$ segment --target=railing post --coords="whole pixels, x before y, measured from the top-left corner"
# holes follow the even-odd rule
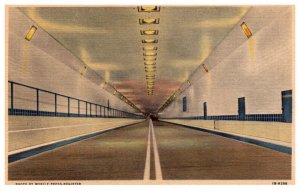
[[[57,94],[55,92],[55,116],[57,116]]]
[[[80,100],[78,98],[78,117],[80,117]]]
[[[36,104],[37,108],[37,115],[39,115],[39,89],[36,89],[36,96],[37,106]]]
[[[70,97],[68,97],[68,116],[70,116]]]
[[[97,117],[97,111],[98,105],[95,105],[96,109],[96,119]]]
[[[14,85],[13,87],[13,82],[11,82],[11,111],[13,115],[14,113],[14,93],[13,89]]]
[[[91,111],[92,106],[92,103],[90,103],[90,118],[92,116],[91,113],[92,109]]]
[[[102,106],[100,104],[100,117],[102,117]]]
[[[106,118],[106,107],[104,107],[104,118]]]
[[[87,109],[88,103],[86,101],[86,118],[87,116]]]

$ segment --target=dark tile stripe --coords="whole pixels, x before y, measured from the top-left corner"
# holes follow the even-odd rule
[[[255,139],[230,134],[222,132],[218,132],[210,130],[197,127],[190,126],[176,123],[164,121],[161,122],[163,122],[177,125],[183,127],[192,129],[220,136],[232,139],[253,144],[267,148],[281,152],[289,154],[292,154],[292,148],[290,147],[280,145],[263,141]]]
[[[105,133],[115,130],[133,125],[144,122],[145,121],[140,121],[142,122],[138,122],[128,125],[121,126],[110,129],[89,134],[67,140],[61,141],[47,145],[39,147],[25,151],[19,153],[13,154],[8,156],[8,163],[11,163],[22,159],[36,155],[40,153],[58,148],[69,144],[73,143],[99,135]]]

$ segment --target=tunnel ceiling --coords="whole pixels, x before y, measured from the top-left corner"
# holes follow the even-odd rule
[[[214,49],[247,12],[249,7],[234,7],[220,6],[176,7],[160,6],[160,12],[139,12],[137,6],[131,7],[28,7],[20,8],[25,14],[51,35],[65,47],[86,64],[100,75],[139,108],[143,111],[148,112],[156,112],[164,102],[179,88],[181,84],[187,80],[189,76],[208,56]],[[148,95],[147,90],[144,63],[143,48],[145,45],[142,40],[150,37],[157,39],[159,43],[153,44],[159,48],[155,52],[157,53],[156,61],[155,84],[153,90],[153,95]],[[140,24],[139,19],[144,19],[150,18],[159,19],[159,24]],[[158,30],[158,35],[141,35],[141,30]]]

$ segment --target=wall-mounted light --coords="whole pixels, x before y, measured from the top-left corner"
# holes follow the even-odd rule
[[[249,28],[244,21],[241,25],[240,25],[243,31],[247,37],[248,38],[250,38],[252,35],[252,33]]]
[[[36,27],[33,25],[32,25],[25,38],[26,40],[30,41],[35,33],[37,29],[37,27]]]
[[[105,82],[100,85],[104,90],[108,85],[108,84],[109,83]]]
[[[81,69],[80,74],[81,75],[83,76],[87,70],[87,66],[86,65]]]
[[[141,35],[158,35],[158,30],[154,30],[148,29],[150,30],[142,30],[140,31]]]
[[[142,43],[158,43],[158,40],[156,39],[146,39],[142,40]]]
[[[160,7],[158,6],[139,6],[138,8],[138,12],[159,12],[160,11]]]
[[[155,24],[159,24],[159,18],[156,19],[152,18],[146,18],[144,19],[139,19],[140,26],[141,25]]]
[[[203,64],[202,65],[202,66],[206,73],[207,72],[209,71],[207,65]]]

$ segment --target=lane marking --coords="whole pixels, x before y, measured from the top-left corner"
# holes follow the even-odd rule
[[[95,131],[90,132],[82,134],[75,135],[70,137],[62,138],[64,139],[55,140],[48,142],[40,144],[27,147],[18,149],[17,150],[9,151],[8,154],[9,155],[15,154],[26,151],[38,148],[39,147],[40,147],[56,143],[63,141],[69,140],[75,138],[82,137],[80,136],[85,136],[90,134],[94,134],[95,133],[109,130],[114,129],[119,127],[107,127],[109,128],[99,129]],[[122,125],[125,126],[134,125],[135,123],[130,123]]]
[[[153,142],[154,154],[155,170],[156,180],[163,180],[162,175],[161,167],[160,162],[159,153],[158,151],[156,139],[153,125],[152,121],[150,118],[149,125],[151,127],[152,133]]]
[[[28,150],[18,153],[10,155],[8,155],[8,163],[14,162],[20,160],[25,159],[32,156],[36,155],[40,153],[45,152],[70,144],[81,141],[82,140],[86,140],[90,138],[92,138],[101,134],[110,132],[114,130],[126,127],[140,123],[142,122],[138,122],[129,125],[125,125],[108,129],[103,131],[95,132],[97,133],[88,134],[83,136],[75,137],[75,138],[63,141],[61,141],[51,144],[43,146]]]
[[[150,122],[149,124],[148,139],[147,144],[147,148],[146,159],[145,163],[144,176],[144,180],[150,180],[150,159],[151,143],[151,131]]]

